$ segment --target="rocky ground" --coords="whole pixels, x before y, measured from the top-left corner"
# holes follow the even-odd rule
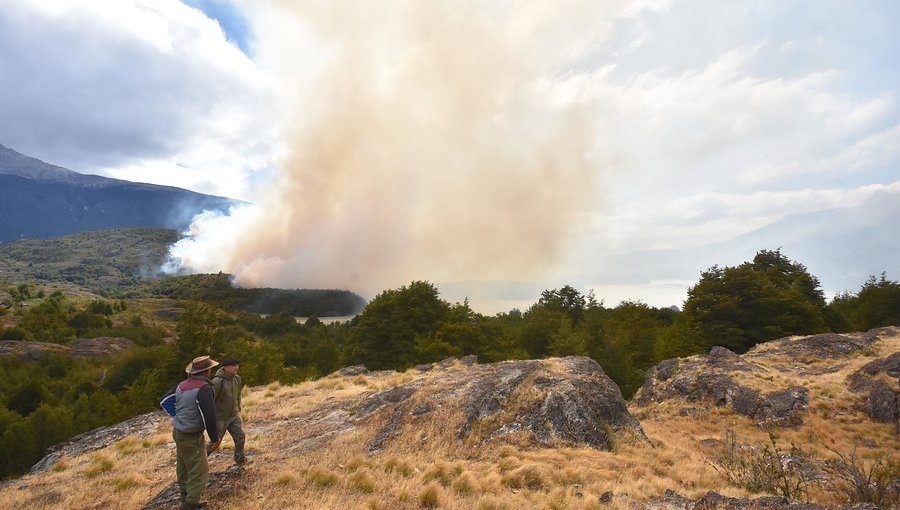
[[[650,371],[645,384],[629,405],[596,362],[579,357],[483,364],[469,358],[416,367],[405,372],[371,372],[358,365],[324,378],[288,388],[277,385],[244,389],[244,416],[253,463],[244,470],[231,463],[228,447],[210,457],[212,474],[207,495],[212,508],[542,508],[751,509],[876,508],[851,504],[824,466],[836,453],[856,452],[866,467],[877,459],[897,460],[900,408],[900,329],[886,328],[866,333],[785,338],[764,344],[741,356],[717,347],[707,355],[664,361]],[[160,411],[82,435],[56,447],[26,476],[0,487],[0,508],[177,508],[170,420]],[[802,497],[787,498],[776,492],[757,492],[735,485],[723,471],[724,453],[761,451],[770,431],[786,446],[788,440],[817,473]],[[896,467],[893,492],[900,486],[900,467]]]

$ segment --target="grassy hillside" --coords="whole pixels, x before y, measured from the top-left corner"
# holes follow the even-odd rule
[[[293,386],[271,385],[244,389],[244,418],[252,464],[242,471],[232,466],[230,437],[223,442],[224,451],[211,455],[212,482],[207,495],[213,509],[324,508],[415,509],[421,508],[476,509],[562,508],[571,509],[681,508],[712,490],[729,498],[780,495],[778,490],[754,490],[730,481],[724,459],[751,461],[768,451],[777,463],[764,473],[778,481],[778,468],[803,462],[811,468],[802,492],[795,499],[835,508],[846,502],[853,487],[827,466],[848,470],[852,460],[865,474],[887,461],[887,477],[870,480],[884,485],[900,475],[899,442],[895,423],[875,423],[861,411],[862,397],[848,389],[848,383],[864,365],[900,352],[900,329],[884,328],[866,351],[799,361],[779,344],[763,344],[740,358],[740,363],[755,366],[754,372],[732,372],[744,385],[767,392],[801,385],[809,390],[809,402],[802,412],[802,422],[789,427],[766,428],[710,400],[667,399],[648,406],[630,405],[652,445],[620,440],[610,452],[563,443],[554,448],[541,447],[526,434],[511,434],[506,441],[461,442],[454,433],[457,416],[450,408],[435,408],[436,417],[417,429],[407,430],[381,452],[366,453],[367,445],[396,418],[386,409],[368,420],[352,420],[364,398],[403,385],[421,387],[439,383],[442,377],[464,374],[468,367],[458,363],[427,371],[385,372],[347,376],[334,375]],[[174,456],[170,421],[156,412],[120,429],[120,436],[95,442],[96,449],[63,455],[45,472],[29,475],[0,488],[0,508],[140,508],[171,487],[174,477]],[[684,365],[713,363],[702,355],[679,361]],[[516,405],[517,394],[512,394],[502,405]],[[173,504],[162,502],[152,508],[173,508]],[[496,416],[483,418],[496,428]]]
[[[365,306],[365,300],[349,291],[329,289],[241,289],[232,287],[229,274],[168,276],[161,273],[160,268],[166,260],[169,246],[181,237],[175,230],[147,228],[90,231],[47,240],[23,240],[0,245],[0,292],[5,292],[4,283],[14,286],[22,282],[33,282],[52,289],[61,288],[71,293],[89,293],[107,297],[132,299],[141,298],[163,298],[204,301],[227,309],[271,314],[281,312],[296,316],[344,316],[356,314]]]
[[[78,286],[100,295],[114,295],[123,289],[160,274],[159,268],[165,260],[168,246],[179,239],[179,234],[175,230],[148,228],[118,229],[92,231],[46,240],[29,239],[0,244],[0,279],[12,283],[26,281],[51,282],[64,282]]]

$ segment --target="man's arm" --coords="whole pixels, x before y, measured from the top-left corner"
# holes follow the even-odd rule
[[[242,382],[239,375],[238,377],[236,374],[237,382],[238,382],[237,387],[237,407],[239,413],[242,409],[241,402],[242,386]]]
[[[220,377],[215,377],[211,380],[214,394],[214,400],[219,398],[219,395],[222,387],[222,383],[223,379]]]
[[[214,391],[211,385],[205,385],[198,390],[197,398],[197,402],[203,422],[211,443],[218,444],[220,438],[217,426],[217,422],[216,411],[214,401]]]

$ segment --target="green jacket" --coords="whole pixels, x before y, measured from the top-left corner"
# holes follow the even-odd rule
[[[216,414],[218,419],[222,420],[239,415],[241,408],[241,380],[240,376],[236,374],[232,377],[228,377],[224,372],[224,368],[220,368],[216,373],[212,380],[212,384],[215,395],[215,400]]]

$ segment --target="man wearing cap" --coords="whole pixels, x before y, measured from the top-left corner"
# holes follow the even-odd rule
[[[176,445],[176,462],[177,480],[181,497],[181,510],[191,510],[205,507],[200,500],[206,488],[209,473],[206,446],[203,434],[205,429],[211,443],[211,451],[219,448],[221,441],[218,430],[213,388],[209,378],[212,368],[220,364],[208,356],[202,356],[194,359],[185,370],[190,376],[174,388],[176,413],[173,418],[173,435]]]
[[[241,409],[241,379],[237,372],[241,361],[236,358],[227,358],[222,362],[222,366],[216,373],[212,381],[213,389],[215,393],[215,403],[218,421],[217,428],[223,437],[227,430],[234,442],[234,462],[240,466],[246,463],[246,458],[244,453],[245,439],[240,413]]]

